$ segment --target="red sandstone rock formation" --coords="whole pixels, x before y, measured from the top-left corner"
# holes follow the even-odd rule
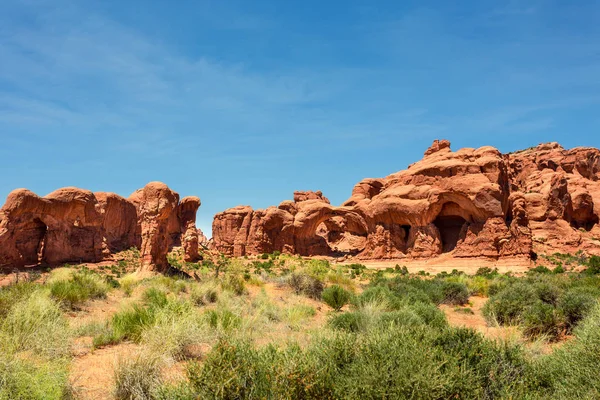
[[[329,204],[330,203],[328,199],[324,196],[323,195],[321,191],[315,191],[317,192],[309,191],[295,191],[293,196],[294,200],[296,203],[309,200],[320,200],[325,202]]]
[[[207,248],[208,248],[211,241],[209,238],[207,238],[200,228],[197,228],[198,242],[200,246],[206,249]]]
[[[6,204],[0,210],[0,266],[21,266],[45,262],[51,264],[56,264],[72,261],[84,261],[91,262],[100,261],[110,251],[105,239],[102,213],[105,211],[92,192],[74,188],[62,188],[42,198],[25,189],[15,190],[9,195]]]
[[[137,229],[137,213],[135,205],[126,199],[114,193],[100,192],[93,193],[98,201],[103,222],[102,226],[104,230],[107,245],[110,253],[114,253],[134,247],[140,247],[140,235],[136,235]]]
[[[181,235],[181,241],[184,252],[184,260],[188,262],[194,262],[199,260],[199,229],[196,228],[196,213],[201,204],[199,197],[185,197],[180,201],[178,213],[180,215]]]
[[[14,190],[9,196],[6,203],[0,210],[0,267],[18,267],[39,264],[55,265],[70,262],[98,262],[108,258],[113,253],[135,246],[141,249],[144,268],[163,270],[167,267],[166,254],[173,245],[172,235],[180,235],[177,241],[183,245],[186,260],[196,260],[198,256],[198,234],[195,228],[195,215],[201,201],[195,197],[189,197],[178,203],[179,195],[161,183],[153,182],[133,194],[128,200],[112,193],[93,193],[84,189],[70,188],[60,189],[42,198],[25,189]],[[171,220],[176,227],[169,231]]]
[[[168,253],[171,240],[168,227],[170,218],[175,211],[179,202],[179,195],[167,187],[164,183],[158,182],[151,182],[143,188],[138,190],[131,195],[129,199],[136,207],[140,226],[141,242],[141,246],[140,251],[141,255],[142,269],[163,271],[167,269],[169,265],[166,257]]]
[[[528,150],[506,155],[491,147],[451,151],[449,141],[436,141],[425,153],[425,157],[405,170],[380,179],[365,179],[354,187],[351,197],[339,207],[332,206],[321,192],[294,192],[294,202],[286,201],[265,210],[254,210],[247,206],[234,207],[216,215],[213,224],[213,244],[218,251],[237,256],[279,251],[304,255],[355,255],[361,258],[377,258],[429,257],[449,252],[456,257],[484,256],[493,258],[559,251],[573,252],[581,248],[592,253],[600,250],[598,217],[600,213],[600,150],[588,148],[564,149],[555,143],[545,144]]]

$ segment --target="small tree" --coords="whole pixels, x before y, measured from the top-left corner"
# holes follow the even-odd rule
[[[229,267],[230,261],[228,258],[221,254],[218,260],[215,265],[215,277],[218,278],[220,272],[226,272],[228,265]]]
[[[599,274],[600,272],[600,256],[596,256],[594,255],[589,258],[587,262],[588,267],[586,271],[587,273],[592,274]]]

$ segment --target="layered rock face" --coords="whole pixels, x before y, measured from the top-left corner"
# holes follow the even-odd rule
[[[195,227],[196,212],[201,203],[197,197],[185,198],[179,203],[179,195],[160,182],[152,182],[126,199],[113,193],[93,193],[84,189],[70,188],[60,189],[42,198],[25,189],[18,189],[9,194],[6,204],[0,209],[0,268],[17,267],[40,264],[55,265],[70,262],[97,262],[107,259],[113,253],[133,247],[140,247],[144,268],[163,270],[168,266],[166,255],[174,245],[183,245],[186,259],[195,261],[198,257],[198,232]]]
[[[593,253],[600,251],[600,229],[598,222],[600,211],[600,150],[591,148],[564,149],[554,142],[511,154],[502,154],[494,147],[467,148],[452,152],[448,140],[437,141],[425,153],[424,158],[407,169],[380,179],[365,179],[354,187],[351,197],[339,207],[332,206],[320,192],[295,192],[293,201],[284,201],[277,207],[255,210],[247,206],[239,206],[217,214],[213,223],[213,245],[221,252],[236,256],[278,251],[308,256],[317,255],[350,255],[365,259],[423,258],[448,253],[455,257],[474,257],[535,256],[536,252],[574,252],[580,249]]]

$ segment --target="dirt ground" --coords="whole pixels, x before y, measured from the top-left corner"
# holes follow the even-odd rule
[[[488,324],[482,313],[482,309],[488,299],[483,297],[473,296],[469,300],[469,305],[463,307],[459,307],[447,305],[441,305],[440,308],[445,314],[450,325],[458,327],[464,327],[471,328],[481,333],[491,339],[505,339],[518,333],[515,327],[492,326]],[[468,308],[472,310],[472,314],[464,312]]]
[[[470,274],[475,274],[480,267],[498,268],[499,273],[509,272],[522,273],[535,266],[530,259],[525,257],[508,257],[497,260],[486,258],[457,258],[453,257],[449,254],[444,254],[437,257],[425,259],[407,259],[385,260],[367,260],[349,261],[341,262],[342,265],[357,262],[373,269],[381,269],[392,268],[396,265],[402,266],[406,266],[410,273],[416,273],[422,270],[433,275],[444,271],[449,273],[454,269]]]
[[[74,358],[71,365],[70,376],[70,381],[78,399],[87,400],[92,400],[97,399],[101,400],[113,398],[114,377],[113,370],[119,359],[133,356],[139,349],[139,345],[131,343],[122,343],[118,345],[90,351],[91,343],[91,337],[86,337],[77,339],[75,346],[87,347],[87,351]]]

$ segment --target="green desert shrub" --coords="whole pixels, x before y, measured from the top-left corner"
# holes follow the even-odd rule
[[[6,317],[14,305],[18,303],[22,300],[30,296],[41,287],[40,285],[26,281],[20,281],[20,282],[5,286],[0,288],[0,319]]]
[[[202,363],[189,363],[188,370],[190,388],[198,398],[241,399],[258,398],[343,399],[365,398],[369,399],[388,398],[523,398],[524,381],[529,375],[529,368],[519,347],[489,341],[470,329],[444,328],[436,331],[424,325],[400,325],[386,324],[367,330],[357,330],[354,317],[341,317],[353,313],[342,313],[331,319],[342,330],[316,336],[305,348],[294,344],[281,348],[273,346],[255,347],[249,342],[222,338]]]
[[[410,327],[419,326],[425,325],[425,322],[415,311],[408,307],[403,308],[398,310],[382,313],[378,320],[379,325],[385,328],[390,328],[402,326],[406,326]]]
[[[225,399],[247,399],[264,397],[269,391],[270,386],[266,371],[265,365],[260,353],[250,343],[222,340],[210,351],[202,365],[194,362],[188,365],[188,378],[193,389],[199,394],[198,398]]]
[[[110,288],[106,281],[97,274],[84,270],[73,273],[69,280],[58,280],[54,281],[49,284],[50,292],[53,298],[69,307],[73,308],[90,299],[100,298],[104,298]]]
[[[552,269],[552,273],[555,274],[561,274],[566,272],[566,270],[563,266],[562,264],[558,264],[555,268]]]
[[[72,393],[68,378],[68,364],[63,360],[57,360],[46,362],[34,362],[16,357],[9,357],[5,354],[0,354],[0,399],[5,400],[19,399],[20,400],[59,400],[72,398]]]
[[[599,293],[597,282],[593,277],[582,275],[569,276],[565,275],[545,275],[529,276],[518,281],[512,280],[488,301],[484,307],[483,312],[488,320],[495,320],[501,324],[521,324],[526,335],[532,337],[546,336],[551,339],[555,339],[563,332],[570,332],[576,324],[584,318],[592,307],[596,304]]]
[[[346,266],[353,272],[355,276],[359,276],[366,270],[366,266],[362,264],[358,263],[353,263]]]
[[[435,304],[440,304],[444,302],[444,298],[443,287],[445,283],[442,279],[423,279],[416,277],[412,278],[398,277],[394,279],[399,282],[397,288],[401,288],[403,283],[415,289],[409,292],[409,297],[415,297],[415,300],[425,302],[420,299],[420,295],[419,291],[425,294],[429,299],[429,301]]]
[[[425,303],[442,304],[464,304],[468,301],[469,291],[465,284],[455,280],[466,280],[466,278],[458,274],[451,275],[447,278],[423,279],[415,277],[398,276],[390,280],[384,280],[376,281],[374,286],[386,286],[392,290],[397,295],[411,303],[421,302]]]
[[[6,316],[0,323],[0,348],[7,352],[13,352],[26,350],[49,357],[60,357],[66,355],[69,349],[70,331],[66,320],[62,313],[58,304],[42,292],[38,291],[14,304]]]
[[[445,282],[442,287],[442,291],[443,297],[442,303],[446,304],[455,305],[463,305],[468,303],[469,297],[469,291],[466,285],[462,283],[454,282]]]
[[[114,371],[115,387],[114,395],[117,400],[130,400],[135,399],[137,400],[152,399],[154,392],[160,388],[162,383],[160,372],[160,364],[157,358],[151,355],[146,354],[142,355],[138,355],[134,358],[120,359],[117,364]]]
[[[474,276],[467,280],[466,284],[468,289],[472,295],[479,296],[488,296],[489,292],[490,280],[483,276]]]
[[[502,325],[506,325],[520,322],[521,317],[526,308],[534,303],[538,298],[535,289],[529,284],[522,282],[508,286],[495,295],[490,298],[483,308],[483,313],[486,318],[491,321],[495,320]]]
[[[251,265],[254,269],[254,273],[258,275],[262,274],[263,273],[268,274],[272,273],[272,269],[275,265],[275,263],[273,259],[268,259],[270,260],[262,262],[258,261],[253,261]],[[248,273],[246,280],[250,278],[250,274]]]
[[[115,344],[125,340],[140,341],[143,331],[154,323],[156,314],[156,309],[151,307],[147,307],[137,304],[135,304],[129,308],[118,312],[112,317],[109,325],[105,331],[93,338],[93,343],[94,347],[100,347]]]
[[[488,296],[494,296],[507,287],[517,282],[518,282],[518,278],[516,278],[510,275],[495,275],[490,281],[488,291]]]
[[[536,338],[535,337],[546,335],[551,338],[555,338],[559,335],[561,327],[561,323],[556,310],[553,306],[542,301],[537,301],[525,309],[522,316],[522,322],[525,335]]]
[[[143,299],[146,305],[150,307],[155,307],[159,308],[163,307],[167,305],[168,301],[166,293],[161,290],[154,287],[149,287],[143,294]]]
[[[335,310],[338,311],[350,301],[352,294],[348,291],[338,285],[334,285],[323,290],[322,294],[322,298],[325,303]]]
[[[458,385],[460,370],[459,366],[447,358],[440,349],[429,346],[432,338],[429,332],[421,327],[402,327],[398,328],[372,331],[355,342],[350,359],[336,371],[334,388],[336,395],[345,398],[452,398],[458,395],[468,397],[468,390]],[[443,371],[439,368],[443,362]]]
[[[533,286],[538,298],[543,302],[552,306],[556,306],[559,298],[563,293],[563,289],[554,282],[550,281],[540,281],[534,283]]]
[[[365,315],[363,312],[357,311],[352,312],[345,312],[333,315],[328,321],[328,326],[332,328],[337,330],[341,330],[349,332],[357,332],[361,330],[365,330],[368,324],[369,319]]]
[[[404,266],[400,267],[397,263],[394,268],[394,272],[403,275],[408,275],[409,273],[409,272],[406,266]]]
[[[353,299],[353,303],[358,307],[371,303],[378,303],[383,305],[387,310],[394,310],[400,308],[406,302],[394,292],[385,286],[377,286],[373,287],[370,287],[366,289],[359,295]]]
[[[245,281],[242,276],[235,274],[227,274],[223,279],[221,283],[222,290],[227,290],[232,292],[237,295],[242,295],[246,293]]]
[[[218,329],[226,331],[239,327],[242,323],[242,319],[235,313],[228,309],[218,309],[216,310],[209,310],[205,312],[204,317],[205,320],[211,328]]]
[[[448,328],[441,331],[432,341],[433,346],[442,350],[444,354],[464,368],[457,382],[458,386],[463,386],[466,390],[458,398],[488,399],[499,398],[523,398],[527,387],[528,379],[531,375],[531,368],[520,347],[504,342],[491,341],[484,338],[480,333],[468,328]]]
[[[499,275],[498,270],[497,268],[493,269],[489,267],[480,267],[476,272],[475,276],[482,277],[487,279],[491,279]]]
[[[375,312],[371,309],[365,308],[360,308],[355,311],[342,313],[333,315],[328,321],[328,326],[334,329],[350,332],[365,332],[372,328],[391,329],[395,327],[406,326],[427,326],[433,329],[442,329],[447,327],[447,321],[443,312],[435,306],[431,304],[420,303],[410,304],[405,303],[391,311]],[[364,303],[367,307],[372,303]]]
[[[593,255],[588,259],[587,264],[588,268],[586,269],[586,273],[589,274],[600,274],[600,256]]]
[[[571,332],[574,327],[589,314],[591,310],[597,303],[597,298],[592,294],[580,288],[572,288],[564,293],[559,300],[557,307],[563,318],[567,332]]]
[[[329,261],[316,259],[312,259],[304,262],[305,266],[305,270],[308,275],[314,278],[319,280],[323,280],[331,268]]]
[[[174,383],[167,383],[160,386],[153,391],[152,398],[154,400],[198,400],[198,396],[196,394],[194,390],[187,381],[182,382]]]
[[[425,324],[432,328],[441,329],[447,327],[448,323],[445,314],[439,308],[432,304],[420,303],[417,303],[410,305],[410,309],[414,312],[423,320]]]
[[[189,357],[189,346],[200,342],[207,337],[205,326],[202,322],[201,316],[192,307],[177,310],[173,307],[166,307],[157,311],[152,325],[145,327],[142,331],[140,341],[146,346],[157,354],[162,354],[177,360],[182,360]]]
[[[575,339],[566,343],[551,354],[540,360],[536,364],[536,377],[534,390],[540,398],[575,399],[591,399],[598,398],[600,394],[600,382],[598,378],[598,367],[600,363],[600,306],[596,305],[585,319],[574,329]]]
[[[549,274],[553,272],[548,268],[547,267],[542,265],[539,265],[529,270],[528,273],[537,274]]]
[[[324,289],[324,285],[321,279],[315,277],[307,274],[301,273],[291,273],[287,278],[287,283],[294,291],[298,295],[302,294],[308,297],[316,300],[320,300],[322,293]]]
[[[380,283],[379,286],[384,286],[390,289],[401,302],[413,304],[418,303],[432,303],[431,297],[421,288],[413,284],[416,280],[420,280],[418,277],[413,280],[407,281],[404,279],[394,279],[386,283]],[[439,297],[441,300],[442,296],[440,291]]]
[[[216,285],[211,282],[200,285],[195,285],[192,289],[190,295],[191,300],[197,305],[200,306],[209,304],[214,303],[218,300],[219,296],[219,291]]]

